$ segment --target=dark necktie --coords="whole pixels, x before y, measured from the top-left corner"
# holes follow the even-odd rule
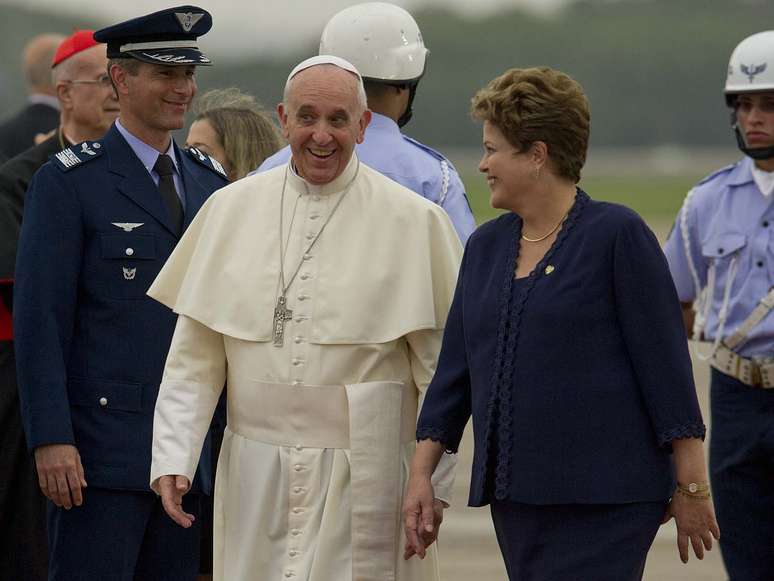
[[[173,176],[175,171],[174,165],[172,160],[168,155],[160,154],[153,168],[159,176],[159,182],[158,186],[167,211],[170,222],[176,234],[181,234],[183,223],[183,211],[181,202],[175,187]]]

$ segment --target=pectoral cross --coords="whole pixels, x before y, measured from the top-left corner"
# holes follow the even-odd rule
[[[277,304],[274,310],[273,327],[273,344],[278,347],[282,346],[284,342],[284,328],[286,322],[292,319],[293,311],[286,308],[286,298],[283,294],[278,297]]]

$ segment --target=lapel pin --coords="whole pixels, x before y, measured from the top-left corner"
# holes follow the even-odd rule
[[[553,265],[549,264],[550,265],[547,265],[544,271],[544,272],[546,275],[550,275],[553,271],[554,273],[555,268]]]

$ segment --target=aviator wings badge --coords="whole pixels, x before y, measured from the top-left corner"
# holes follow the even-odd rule
[[[138,228],[144,225],[144,223],[110,223],[126,232],[132,232],[133,229]]]

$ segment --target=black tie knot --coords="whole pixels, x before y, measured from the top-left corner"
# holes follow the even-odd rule
[[[164,154],[160,154],[154,166],[154,171],[161,177],[173,175],[175,170],[173,161],[168,155]]]

